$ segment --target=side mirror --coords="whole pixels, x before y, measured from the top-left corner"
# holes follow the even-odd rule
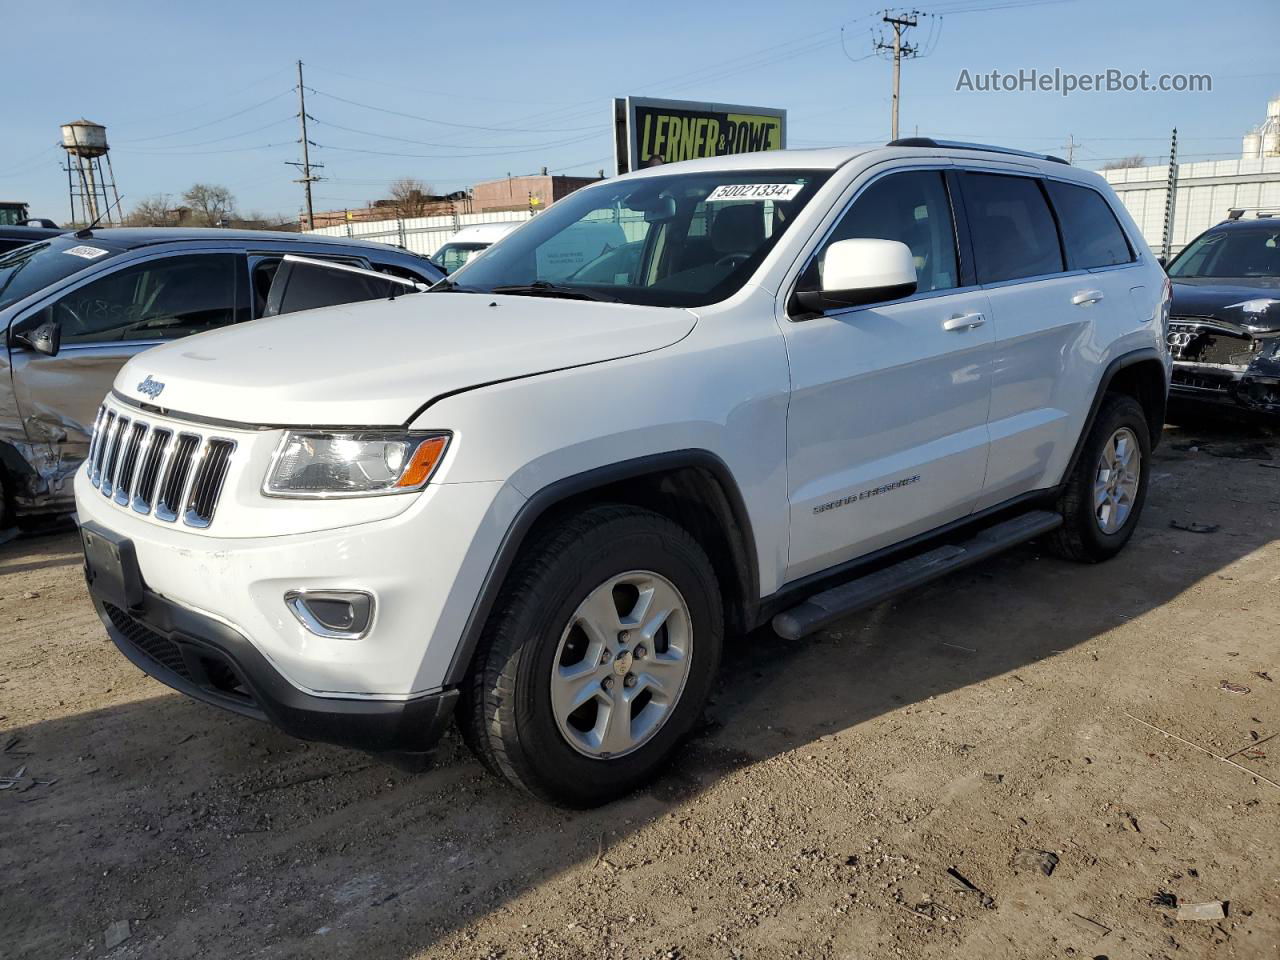
[[[48,356],[56,356],[60,350],[61,326],[57,321],[50,318],[35,325],[16,330],[13,336],[14,343],[41,354]]]
[[[827,248],[824,261],[821,290],[796,291],[793,299],[803,311],[817,313],[842,307],[857,306],[897,299],[911,295],[918,288],[913,256],[909,247],[901,242],[882,239],[854,238],[835,242]]]

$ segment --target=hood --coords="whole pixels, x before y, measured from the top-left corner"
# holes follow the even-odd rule
[[[1259,330],[1280,329],[1280,278],[1270,277],[1252,278],[1172,278],[1173,294],[1172,315],[1178,317],[1211,317],[1232,325]],[[1275,300],[1268,306],[1246,313],[1240,304],[1258,301]]]
[[[282,426],[329,425],[386,426],[406,423],[422,405],[441,395],[474,386],[649,352],[676,343],[691,332],[697,317],[687,310],[535,297],[458,293],[407,294],[395,300],[357,303],[268,318],[187,338],[138,354],[118,374],[114,389],[125,397],[170,411],[245,423]]]

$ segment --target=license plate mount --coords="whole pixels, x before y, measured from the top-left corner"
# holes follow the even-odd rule
[[[142,607],[145,597],[143,581],[132,541],[89,521],[80,528],[85,558],[85,576],[91,595],[124,610],[133,610]]]

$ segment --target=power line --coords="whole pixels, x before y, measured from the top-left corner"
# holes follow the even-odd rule
[[[389,109],[348,99],[313,88],[307,88],[313,93],[329,99],[370,110],[428,123],[457,128],[493,132],[517,132],[544,133],[548,131],[532,128],[500,127],[464,124]],[[575,132],[587,129],[597,129],[584,127],[556,132]]]
[[[257,109],[293,92],[290,88],[280,92],[264,100],[225,116],[200,124],[180,130],[148,137],[119,141],[126,144],[147,142],[181,135],[221,123]]]
[[[498,150],[478,153],[434,155],[375,150],[320,143],[314,143],[317,148],[372,155],[403,158],[444,160],[453,159],[468,159],[538,152],[552,146],[564,146],[588,141],[605,135],[600,130],[583,136],[568,139],[551,144],[546,144],[515,150]]]
[[[312,121],[319,125],[361,135],[436,148],[453,149],[469,149],[479,147],[485,147],[495,149],[516,149],[529,146],[529,143],[515,144],[466,144],[433,142],[352,128],[326,120],[311,117]],[[573,142],[579,142],[582,138],[575,137],[567,140],[552,141],[534,146],[541,147],[555,146]]]

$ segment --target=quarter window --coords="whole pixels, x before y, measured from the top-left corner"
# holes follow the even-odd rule
[[[967,172],[963,176],[965,207],[975,250],[976,279],[982,284],[1061,272],[1065,267],[1054,220],[1038,181],[1026,177]]]
[[[1069,269],[1087,269],[1131,262],[1133,258],[1132,250],[1109,204],[1097,191],[1086,187],[1049,180],[1046,185],[1061,227]]]
[[[238,256],[231,254],[203,254],[164,258],[125,268],[79,287],[46,309],[60,325],[63,344],[175,339],[234,323]]]
[[[837,224],[801,280],[800,289],[820,289],[826,250],[834,242],[854,238],[888,239],[902,242],[910,248],[915,265],[919,293],[959,286],[954,224],[947,192],[941,171],[911,171],[889,175],[874,182],[862,192]]]

